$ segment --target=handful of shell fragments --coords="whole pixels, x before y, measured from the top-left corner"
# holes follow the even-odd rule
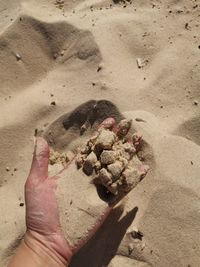
[[[92,175],[94,183],[97,185],[99,184],[104,186],[109,192],[116,196],[123,196],[131,190],[138,184],[148,171],[148,166],[143,165],[139,159],[137,155],[136,146],[136,139],[137,139],[135,134],[128,140],[126,136],[131,126],[131,121],[125,119],[120,122],[116,131],[116,133],[108,129],[103,128],[99,129],[95,136],[91,137],[88,141],[86,145],[81,151],[78,155],[76,159],[77,168],[82,168],[83,172],[88,176]]]

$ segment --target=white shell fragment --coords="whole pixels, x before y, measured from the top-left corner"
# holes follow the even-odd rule
[[[17,61],[21,60],[21,55],[17,53],[16,52],[15,56],[17,60]]]
[[[142,68],[146,65],[148,61],[141,58],[137,58],[136,61],[138,68]]]

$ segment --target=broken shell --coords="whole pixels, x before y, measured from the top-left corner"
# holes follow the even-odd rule
[[[17,60],[17,61],[21,60],[21,55],[17,53],[16,52],[15,56]]]
[[[138,68],[143,68],[148,62],[148,60],[140,59],[142,58],[137,58],[136,61]]]

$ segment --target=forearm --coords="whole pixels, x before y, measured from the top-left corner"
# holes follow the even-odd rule
[[[9,267],[25,267],[23,266],[32,267],[64,267],[68,266],[68,263],[64,261],[59,256],[55,254],[50,250],[42,244],[36,240],[33,240],[29,238],[27,240],[25,235],[25,238],[17,249],[15,254],[11,260],[8,266]]]

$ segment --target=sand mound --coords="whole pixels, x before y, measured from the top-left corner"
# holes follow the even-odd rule
[[[19,88],[21,89],[40,79],[44,76],[58,64],[70,64],[70,62],[85,60],[93,61],[100,61],[101,56],[93,37],[89,31],[78,29],[69,23],[60,21],[52,23],[48,23],[27,15],[21,15],[2,35],[0,41],[1,52],[0,53],[0,61],[7,64],[2,65],[0,77],[4,91],[2,94],[8,94],[10,88],[13,84],[13,80],[15,80],[15,92]],[[34,50],[34,54],[30,52]]]
[[[69,150],[76,154],[77,148],[90,138],[100,123],[106,118],[112,116],[119,121],[125,118],[132,119],[134,131],[143,135],[142,148],[139,157],[145,165],[149,165],[150,169],[147,175],[123,200],[123,208],[116,208],[98,233],[91,240],[73,259],[71,267],[88,266],[95,267],[110,266],[114,267],[129,266],[200,266],[199,193],[200,154],[199,145],[199,74],[200,70],[199,55],[199,13],[200,7],[197,1],[173,0],[149,2],[145,0],[125,1],[97,0],[75,1],[65,0],[58,4],[56,0],[28,1],[16,0],[0,1],[0,70],[0,112],[0,134],[1,138],[0,155],[0,215],[0,252],[0,266],[6,266],[8,255],[12,254],[24,231],[24,195],[23,188],[30,166],[33,148],[33,136],[36,128],[48,140],[50,147],[60,153]],[[76,213],[79,202],[76,197],[79,180],[83,178],[81,169],[79,178],[76,174],[75,164],[71,170],[75,178],[66,173],[61,179],[59,203],[66,202],[69,220],[89,222],[70,229],[70,240],[76,242],[79,233],[83,234],[99,214],[94,208],[89,215],[84,210]],[[83,210],[91,203],[101,211],[106,204],[99,198],[93,185],[87,188],[89,176],[86,180],[80,186],[81,193],[80,200],[85,200]],[[61,203],[62,224],[66,233],[70,223],[66,221],[65,208]],[[65,179],[69,179],[70,190],[67,186]]]
[[[200,118],[198,117],[194,117],[185,122],[181,125],[175,130],[175,134],[178,135],[182,136],[187,139],[192,141],[199,145],[200,143],[199,129],[200,125]]]

